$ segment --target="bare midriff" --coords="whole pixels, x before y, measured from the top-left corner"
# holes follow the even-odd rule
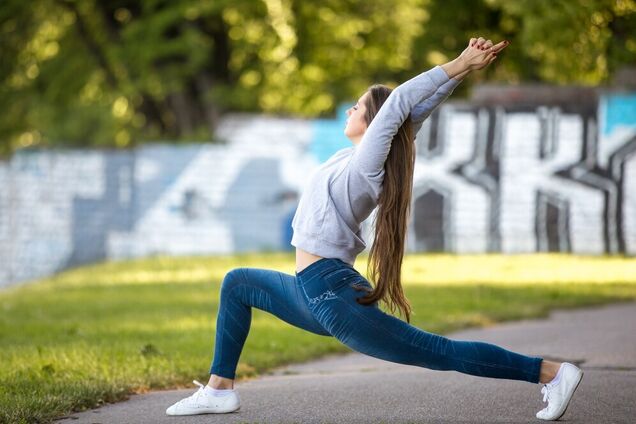
[[[296,248],[296,272],[299,272],[306,268],[306,267],[319,260],[323,258],[322,257],[314,255],[301,249]]]

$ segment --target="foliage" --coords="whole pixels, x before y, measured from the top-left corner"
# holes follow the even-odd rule
[[[211,140],[220,115],[229,111],[249,111],[312,117],[332,114],[339,103],[355,98],[374,81],[394,85],[459,53],[469,37],[480,34],[497,40],[505,38],[512,42],[500,64],[470,80],[497,79],[511,82],[531,80],[591,84],[605,83],[620,66],[636,62],[636,2],[632,0],[475,0],[403,0],[327,0],[316,2],[297,0],[110,0],[4,0],[0,8],[0,145],[0,155],[10,154],[15,148],[33,146],[86,146],[127,148],[145,140]]]

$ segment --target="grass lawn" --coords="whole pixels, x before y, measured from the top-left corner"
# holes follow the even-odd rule
[[[271,253],[228,257],[154,258],[125,262],[114,262],[79,268],[27,285],[0,291],[0,422],[47,422],[69,412],[123,399],[130,393],[169,387],[190,386],[193,377],[205,382],[212,357],[219,288],[225,272],[243,266],[273,269],[294,274],[294,254]],[[535,255],[411,255],[405,259],[403,270],[405,291],[413,307],[412,324],[428,331],[442,333],[469,326],[482,326],[505,320],[543,316],[551,309],[636,299],[636,258],[539,254]],[[350,351],[335,339],[312,334],[296,328],[260,310],[254,310],[251,329],[238,369],[238,378],[249,378],[278,365],[317,357],[326,353]],[[355,267],[365,275],[366,257],[360,256]]]

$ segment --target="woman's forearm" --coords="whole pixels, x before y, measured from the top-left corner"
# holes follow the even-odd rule
[[[457,57],[451,61],[439,66],[445,71],[449,78],[454,78],[459,79],[466,75],[470,70],[468,66],[461,57]]]

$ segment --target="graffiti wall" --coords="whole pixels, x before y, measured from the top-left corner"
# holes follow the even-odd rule
[[[98,261],[159,254],[184,255],[291,249],[291,222],[299,196],[313,168],[350,143],[343,135],[345,105],[334,120],[297,120],[232,114],[224,119],[217,133],[223,144],[149,145],[130,151],[19,151],[9,162],[0,162],[0,286],[48,275],[71,266]],[[607,94],[594,109],[571,107],[480,107],[448,102],[432,115],[418,132],[412,218],[408,239],[408,251],[443,251],[460,253],[557,251],[585,254],[636,254],[636,94]],[[372,215],[362,228],[369,247],[372,242]]]
[[[541,107],[526,110],[480,109],[446,106],[418,134],[418,156],[414,184],[415,207],[410,246],[413,250],[433,250],[459,252],[502,252],[511,253],[553,251],[593,254],[636,253],[635,209],[636,183],[634,172],[636,165],[636,100],[635,96],[628,99],[618,117],[611,97],[604,99],[600,109],[600,121],[595,111]]]

